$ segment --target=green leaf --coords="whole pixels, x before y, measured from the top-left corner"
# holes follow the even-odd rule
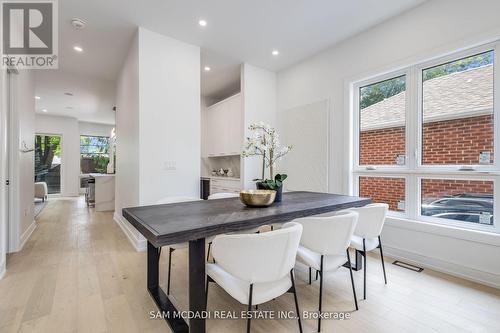
[[[285,174],[277,174],[275,177],[275,181],[283,182],[287,177],[287,175]]]

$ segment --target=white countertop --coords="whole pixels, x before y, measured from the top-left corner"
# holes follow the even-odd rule
[[[242,179],[234,177],[220,176],[202,176],[202,178],[218,179],[229,180],[235,181],[239,181]]]
[[[92,173],[88,175],[91,177],[95,177],[93,178],[100,177],[115,177],[115,174],[104,174],[96,173]]]

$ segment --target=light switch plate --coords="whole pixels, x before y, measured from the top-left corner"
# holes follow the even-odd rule
[[[176,161],[166,161],[165,160],[163,169],[167,171],[176,170]]]

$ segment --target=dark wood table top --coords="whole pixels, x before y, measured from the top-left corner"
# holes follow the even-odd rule
[[[354,207],[359,207],[371,203],[371,198],[365,198],[323,193],[297,191],[283,193],[283,201],[266,208],[253,208],[247,207],[240,202],[239,198],[234,198],[198,201],[127,208],[123,209],[123,216],[150,242],[156,247],[179,243],[220,234],[248,229],[271,223],[286,222],[298,218]]]

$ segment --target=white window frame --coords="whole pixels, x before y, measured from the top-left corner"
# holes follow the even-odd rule
[[[352,165],[351,190],[354,195],[359,195],[359,176],[371,177],[400,178],[406,179],[405,188],[405,212],[388,212],[391,217],[406,219],[467,230],[475,230],[487,232],[500,233],[500,204],[496,204],[500,195],[500,67],[500,40],[494,42],[437,57],[393,71],[350,83],[351,94],[352,98],[351,113],[353,127],[352,136]],[[494,76],[493,80],[494,88],[494,162],[490,165],[475,164],[472,170],[461,170],[461,165],[422,165],[421,161],[422,143],[423,112],[422,107],[422,70],[470,56],[476,55],[490,50],[494,50]],[[360,127],[359,88],[375,83],[402,76],[406,76],[406,88],[405,137],[406,157],[405,165],[359,165],[360,149]],[[438,218],[421,215],[421,179],[456,179],[493,181],[495,203],[494,208],[494,222],[493,226],[484,225],[442,218]]]
[[[432,171],[438,168],[441,172],[454,171],[460,171],[462,165],[424,165],[422,162],[422,155],[423,143],[422,139],[423,129],[423,107],[422,102],[423,100],[422,71],[426,69],[457,60],[489,51],[494,51],[494,78],[493,82],[494,90],[494,103],[493,107],[494,121],[494,136],[493,151],[496,152],[500,138],[499,121],[499,96],[500,96],[498,86],[500,82],[499,74],[500,58],[500,43],[491,43],[452,54],[419,64],[415,68],[415,73],[417,76],[417,116],[418,114],[417,123],[418,127],[417,131],[418,137],[416,142],[417,146],[415,151],[415,155],[417,160],[417,169],[423,171]],[[475,171],[491,171],[500,170],[500,159],[494,153],[494,163],[489,165],[484,165],[476,164],[472,165]]]
[[[360,124],[361,118],[359,112],[354,112],[353,118],[354,134],[354,143],[353,150],[354,154],[353,158],[354,162],[354,168],[356,171],[376,169],[382,171],[390,171],[396,169],[408,169],[408,154],[409,150],[408,141],[409,130],[408,121],[408,116],[409,100],[407,92],[405,95],[406,98],[405,103],[406,107],[405,118],[405,157],[406,155],[405,165],[360,165]],[[403,70],[392,72],[366,80],[358,82],[354,85],[354,100],[353,102],[354,110],[359,110],[360,90],[363,87],[373,84],[403,76],[405,76],[405,91],[408,92],[408,81],[410,77],[410,73],[409,69],[403,69]]]

